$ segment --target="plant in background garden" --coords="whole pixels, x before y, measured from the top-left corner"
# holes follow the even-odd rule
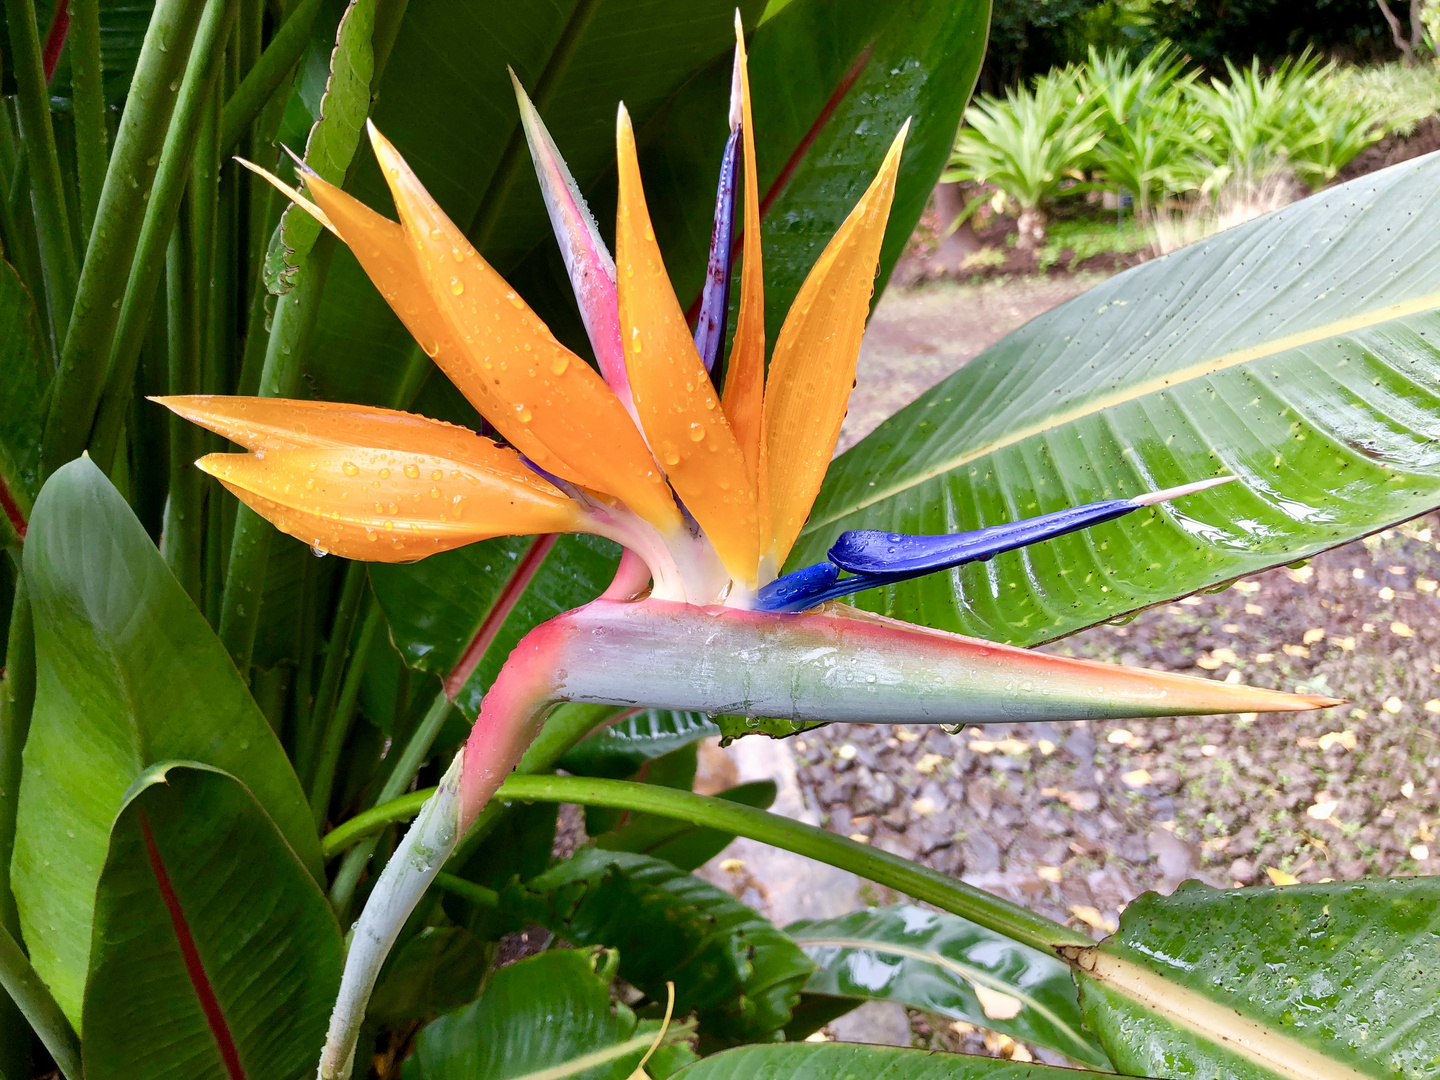
[[[1133,195],[1136,215],[1146,223],[1169,195],[1194,190],[1204,181],[1204,173],[1195,153],[1195,138],[1185,91],[1197,73],[1185,73],[1186,61],[1172,46],[1162,43],[1135,63],[1125,54],[1114,50],[1102,55],[1092,48],[1089,62],[1081,71],[1080,84],[1086,97],[1098,104],[1102,135],[1089,157],[1106,184]]]
[[[473,10],[450,0],[351,3],[161,0],[147,13],[73,0],[61,17],[9,0],[0,117],[0,610],[7,618],[0,697],[0,1073],[106,1078],[311,1076],[335,1011],[326,1071],[392,1078],[570,1076],[769,1080],[868,1073],[903,1080],[1009,1074],[1016,1066],[957,1055],[802,1041],[826,1021],[874,998],[935,1011],[1059,1053],[1093,1075],[1423,1075],[1439,1038],[1435,878],[1141,897],[1105,943],[888,852],[768,812],[771,784],[693,794],[697,741],[865,719],[974,720],[1308,707],[1330,700],[1067,660],[1023,648],[1308,555],[1440,506],[1434,427],[1440,238],[1412,224],[1435,219],[1440,164],[1420,159],[1309,200],[1116,278],[1008,336],[830,463],[871,291],[882,286],[946,161],[984,50],[987,4],[792,0],[772,18],[742,0],[751,106],[727,0]],[[691,873],[739,834],[828,862],[920,901],[782,929]],[[499,964],[512,932],[539,927],[574,946]],[[556,858],[556,804],[586,807],[584,843]],[[619,204],[614,264],[587,208]],[[227,158],[234,150],[296,191],[296,206]],[[359,152],[367,121],[391,139]],[[525,138],[542,195],[522,178]],[[1034,1080],[1078,1075],[1035,1065]]]
[[[1018,246],[1031,249],[1044,242],[1048,205],[1061,195],[1080,193],[1081,170],[1102,134],[1095,101],[1087,93],[1077,70],[1068,67],[1034,79],[1031,88],[1020,87],[1008,90],[1002,99],[983,94],[965,111],[965,123],[956,140],[950,168],[941,179],[948,181],[976,181],[995,186],[1017,216]]]

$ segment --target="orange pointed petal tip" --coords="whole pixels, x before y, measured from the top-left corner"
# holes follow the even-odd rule
[[[683,527],[674,499],[639,431],[617,397],[594,370],[559,343],[519,295],[490,267],[424,188],[394,147],[367,121],[372,144],[395,201],[414,256],[417,276],[423,281],[453,340],[493,397],[506,405],[496,416],[486,415],[507,440],[521,446],[516,435],[536,440],[566,467],[563,474],[586,487],[621,498],[629,508],[667,534]]]
[[[338,236],[339,232],[324,211],[294,188],[266,169],[237,155],[234,160],[247,169],[267,180],[271,185],[284,194],[294,203],[306,211],[328,230]]]
[[[355,447],[287,450],[248,454],[210,454],[196,464],[274,525],[319,551],[357,560],[380,562],[409,562],[496,536],[579,531],[582,515],[578,506],[535,475],[531,480],[510,469],[488,467],[481,462],[449,460],[434,454],[420,455]]]
[[[250,398],[158,398],[174,411],[254,450],[248,454],[211,454],[196,463],[273,524],[320,551],[368,561],[405,562],[495,536],[584,530],[584,514],[579,506],[527,466],[515,451],[458,427],[399,412],[327,403]]]
[[[758,561],[758,529],[755,494],[746,463],[700,357],[663,264],[644,197],[631,122],[623,103],[617,114],[617,149],[619,196],[616,231],[616,255],[620,323],[631,390],[645,433],[673,488],[707,534],[728,573],[745,587],[755,587]]]
[[[764,406],[770,533],[761,543],[762,554],[782,566],[808,515],[834,450],[855,378],[856,365],[902,152],[909,125],[908,119],[894,140],[873,181],[819,257],[796,296],[775,345],[768,376]]]

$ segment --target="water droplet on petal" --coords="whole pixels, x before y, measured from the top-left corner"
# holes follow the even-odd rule
[[[343,472],[348,476],[357,476],[360,470],[358,466],[352,462],[346,461],[342,467]]]
[[[404,472],[407,477],[414,479],[419,477],[419,471],[418,466],[411,464],[404,465]]]
[[[431,479],[437,481],[443,479],[443,470],[439,469],[434,469],[431,474]]]
[[[390,475],[390,469],[382,467],[378,470],[378,474],[381,479],[388,479]]]
[[[704,439],[705,435],[705,429],[700,423],[696,422],[691,424],[688,434],[691,441],[698,442]]]
[[[556,375],[561,375],[567,370],[569,362],[568,355],[561,353],[552,361],[551,368],[552,373]]]
[[[450,283],[450,290],[453,295],[460,296],[464,291],[464,283],[457,277],[452,277]]]

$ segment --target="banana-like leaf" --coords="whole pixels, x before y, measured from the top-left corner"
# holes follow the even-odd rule
[[[1098,1080],[1114,1073],[1071,1070],[1033,1064],[909,1049],[829,1042],[744,1046],[710,1056],[674,1074],[673,1080],[869,1080]]]
[[[610,1003],[609,977],[595,969],[607,956],[593,951],[557,950],[526,959],[497,971],[476,1002],[427,1026],[416,1041],[415,1080],[512,1080],[542,1072],[549,1078],[575,1077],[579,1080],[626,1080],[654,1037],[637,1032],[636,1017],[627,1007]]]
[[[805,987],[808,993],[892,1001],[999,1031],[1018,1040],[1046,1047],[1087,1065],[1108,1069],[1110,1061],[1083,1027],[1075,986],[1067,966],[1055,956],[1021,945],[958,916],[928,911],[909,904],[855,912],[837,919],[791,924],[785,931],[820,965]]]
[[[1348,183],[1120,275],[1010,334],[883,425],[834,463],[791,561],[795,567],[820,561],[840,532],[851,527],[931,534],[973,529],[1078,504],[1232,473],[1239,482],[955,571],[861,594],[858,604],[924,624],[1017,644],[1031,644],[1325,549],[1440,506],[1440,230],[1440,156],[1432,155]]]
[[[72,1020],[80,1019],[82,989],[89,966],[96,884],[106,859],[111,827],[131,785],[152,765],[165,760],[195,760],[224,770],[245,784],[316,879],[322,875],[319,846],[308,804],[284,751],[224,649],[170,570],[121,495],[87,457],[56,470],[37,499],[23,564],[33,603],[37,667],[36,703],[24,755],[11,879],[31,960]]]
[[[1166,1078],[1229,1080],[1404,1078],[1435,1075],[1440,1061],[1440,879],[1434,877],[1216,891],[1192,882],[1169,897],[1146,894],[1125,909],[1118,934],[1096,949],[1068,950],[1078,971],[1084,1016],[1121,1073]]]
[[[622,717],[573,747],[558,762],[560,767],[575,775],[623,778],[632,775],[647,762],[704,738],[721,734],[719,726],[703,713],[645,709]]]
[[[193,763],[165,762],[146,771],[133,786],[111,832],[108,852],[96,892],[95,935],[84,1005],[84,1071],[91,1080],[217,1080],[245,1076],[295,1080],[312,1070],[339,980],[343,949],[340,930],[322,891],[253,796],[231,776]]]

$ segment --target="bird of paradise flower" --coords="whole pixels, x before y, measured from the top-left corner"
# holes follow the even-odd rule
[[[665,270],[642,190],[632,124],[622,103],[617,116],[618,208],[613,261],[570,173],[517,79],[516,93],[531,153],[599,371],[566,349],[439,208],[393,146],[371,126],[371,142],[400,214],[395,223],[302,168],[309,198],[264,174],[346,243],[415,338],[505,442],[405,412],[327,402],[206,396],[159,398],[167,407],[245,447],[247,454],[211,454],[197,464],[276,526],[322,551],[360,560],[400,563],[496,536],[575,531],[607,536],[625,548],[615,580],[600,599],[539,626],[519,643],[487,694],[469,739],[377,882],[356,929],[320,1070],[322,1078],[347,1077],[370,990],[398,930],[456,843],[509,773],[557,703],[571,701],[832,721],[972,723],[1314,709],[1335,701],[1041,654],[926,629],[829,603],[844,595],[998,554],[1202,490],[1229,477],[1069,509],[975,532],[933,538],[860,531],[843,534],[823,563],[779,576],[821,485],[844,418],[908,124],[898,133],[869,187],[819,257],[794,300],[766,368],[762,253],[755,147],[744,43],[738,22],[734,81],[711,256],[697,329],[692,336]],[[738,315],[721,389],[711,377],[724,345],[737,191],[743,190]]]

